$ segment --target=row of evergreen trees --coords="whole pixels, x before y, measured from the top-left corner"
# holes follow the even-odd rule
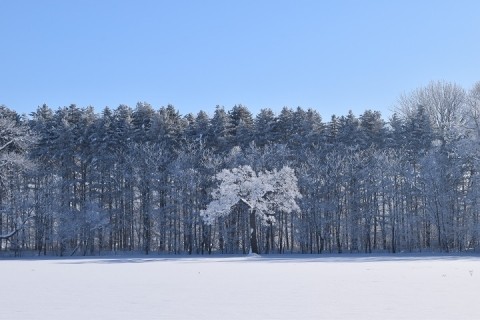
[[[217,219],[213,224],[205,224],[200,215],[211,199],[210,193],[217,185],[215,174],[226,168],[248,165],[257,171],[278,169],[287,166],[294,168],[302,197],[298,202],[301,210],[287,214],[277,211],[274,223],[257,223],[258,246],[261,253],[386,252],[434,250],[451,251],[478,250],[480,245],[479,161],[480,111],[480,84],[468,92],[453,83],[436,82],[399,98],[398,113],[385,121],[379,112],[367,110],[358,117],[351,113],[324,121],[316,110],[284,108],[278,115],[265,108],[254,117],[245,106],[237,105],[228,111],[218,106],[211,117],[205,112],[183,116],[172,106],[155,109],[147,103],[138,103],[135,108],[122,105],[115,109],[105,108],[99,115],[91,107],[81,108],[74,105],[54,110],[45,105],[26,118],[3,106],[0,110],[0,251],[17,253],[28,252],[59,255],[128,252],[191,254],[220,253],[247,253],[251,243],[248,216],[240,206],[232,207],[231,214]]]

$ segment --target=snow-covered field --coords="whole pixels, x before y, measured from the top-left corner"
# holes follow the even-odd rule
[[[84,320],[133,319],[288,319],[480,319],[480,256],[384,256],[342,255],[336,256],[198,257],[136,257],[72,259],[41,259],[0,260],[0,320],[80,319]]]

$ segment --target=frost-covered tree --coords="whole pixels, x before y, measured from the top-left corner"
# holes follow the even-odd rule
[[[418,117],[419,108],[422,108],[425,113],[428,117],[432,127],[436,133],[436,137],[444,144],[459,139],[463,134],[462,130],[466,121],[465,117],[467,96],[465,90],[454,83],[452,83],[437,81],[439,82],[431,82],[428,86],[421,88],[415,90],[409,94],[405,94],[400,97],[397,109],[408,118],[413,118]]]
[[[225,169],[216,175],[216,179],[220,182],[219,186],[212,192],[213,201],[209,203],[206,209],[201,211],[201,214],[206,223],[212,224],[216,218],[228,215],[235,205],[242,204],[248,207],[250,227],[250,251],[253,253],[260,253],[257,240],[257,230],[256,219],[258,218],[263,223],[273,223],[275,220],[276,212],[291,212],[299,209],[295,199],[301,198],[297,184],[297,179],[293,169],[289,167],[284,167],[280,170],[267,171],[263,172],[255,172],[250,166],[247,165],[231,169]]]
[[[9,240],[25,227],[27,222],[33,214],[28,205],[25,204],[28,197],[24,177],[29,170],[33,168],[33,164],[28,158],[28,153],[29,149],[36,139],[31,133],[25,121],[13,111],[2,105],[0,107],[0,240]]]
[[[229,110],[219,106],[211,116],[204,112],[183,116],[172,106],[155,108],[147,103],[139,103],[134,108],[124,105],[95,114],[92,108],[73,105],[53,110],[44,104],[27,119],[0,105],[0,251],[21,250],[46,254],[87,254],[105,251],[135,251],[170,253],[248,252],[251,245],[253,252],[323,252],[449,250],[480,250],[480,86],[478,82],[468,93],[456,85],[443,82],[433,82],[400,98],[395,115],[386,123],[378,112],[367,110],[358,117],[353,114],[334,116],[325,124],[316,110],[284,107],[278,114],[267,108],[254,117],[244,106],[238,105]],[[31,132],[39,137],[33,144]]]

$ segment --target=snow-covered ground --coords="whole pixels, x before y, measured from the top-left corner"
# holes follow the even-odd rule
[[[479,293],[480,289],[480,256],[379,256],[346,255],[340,256],[194,257],[141,257],[70,259],[41,259],[0,260],[0,320],[80,319],[84,320],[133,319],[309,319],[480,319]]]

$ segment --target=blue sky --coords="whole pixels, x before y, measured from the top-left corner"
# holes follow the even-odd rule
[[[236,104],[244,104],[255,114],[262,108],[269,108],[278,113],[283,106],[314,108],[328,121],[332,114],[345,115],[351,109],[357,116],[367,109],[380,110],[385,117],[389,116],[400,94],[428,84],[432,79],[455,82],[468,90],[480,79],[480,1],[402,0],[365,1],[341,0],[320,1],[246,0],[239,1],[185,0],[157,1],[85,0],[20,0],[16,1],[0,0],[0,102],[20,113],[30,113],[44,103],[55,109],[74,103],[81,107],[92,105],[100,112],[105,106],[114,108],[121,104],[133,106],[139,101],[146,101],[156,108],[172,103],[183,115],[203,110],[211,114],[217,104],[229,109]]]

